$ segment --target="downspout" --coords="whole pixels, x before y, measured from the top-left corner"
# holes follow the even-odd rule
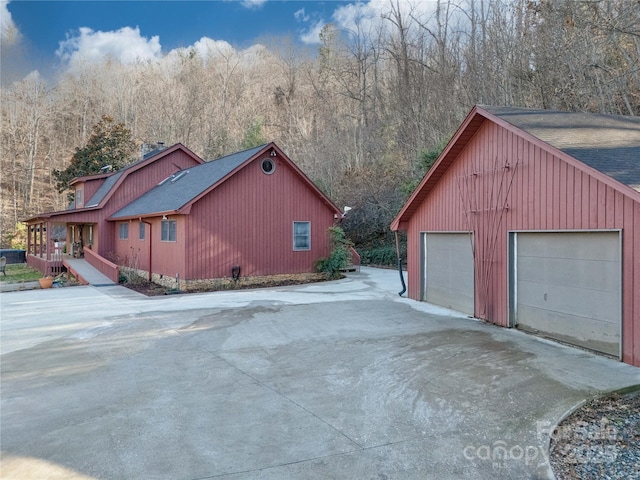
[[[151,223],[146,221],[139,217],[139,221],[145,224],[149,225],[149,268],[148,281],[151,282],[152,276],[152,225]]]
[[[400,297],[401,296],[406,292],[406,285],[404,279],[402,267],[402,260],[400,252],[399,241],[398,231],[396,229],[395,234],[396,245],[397,259],[397,263],[401,282],[402,286],[402,291],[398,293]]]

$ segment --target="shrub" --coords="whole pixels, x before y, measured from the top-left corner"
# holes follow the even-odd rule
[[[328,229],[331,245],[331,254],[327,257],[322,257],[317,260],[314,265],[315,270],[326,274],[330,280],[340,278],[341,272],[347,268],[351,260],[351,256],[350,249],[353,245],[351,241],[347,239],[341,227],[333,226]]]
[[[383,246],[379,247],[366,249],[359,249],[359,253],[361,257],[361,263],[364,265],[397,266],[397,254],[395,246]],[[400,254],[404,261],[406,261],[406,245],[401,245],[401,250]]]

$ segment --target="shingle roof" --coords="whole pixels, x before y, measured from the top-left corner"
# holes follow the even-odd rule
[[[112,219],[141,216],[157,213],[176,211],[198,196],[252,157],[266,146],[262,145],[257,147],[230,155],[193,167],[179,171],[161,182],[153,188],[111,216]]]
[[[483,124],[487,120],[501,123],[507,127],[512,126],[519,131],[523,132],[613,179],[625,189],[624,185],[640,192],[640,118],[636,117],[591,114],[478,105],[472,109],[434,165],[428,172],[394,219],[391,225],[392,231],[406,228],[407,222]]]
[[[176,144],[170,147],[160,147],[146,153],[139,159],[134,162],[127,165],[120,170],[109,176],[93,195],[89,201],[85,203],[86,207],[94,207],[99,205],[106,197],[114,186],[122,176],[126,172],[137,167],[139,165],[145,162],[151,158],[163,152],[180,145],[181,144]]]
[[[85,205],[89,207],[97,206],[102,201],[124,172],[128,167],[125,167],[112,175],[106,178],[102,184],[94,194]]]
[[[565,112],[545,110],[533,110],[509,107],[480,106],[480,108],[558,149],[591,167],[640,192],[640,117]]]

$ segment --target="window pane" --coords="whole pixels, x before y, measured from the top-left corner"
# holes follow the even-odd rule
[[[119,238],[122,240],[127,240],[128,238],[128,223],[120,223],[119,226]]]
[[[293,250],[310,250],[310,222],[294,222],[293,227]]]
[[[162,221],[161,228],[161,241],[168,241],[175,242],[177,237],[176,232],[176,220],[170,221]]]
[[[139,238],[140,240],[144,240],[145,238],[145,225],[143,222],[139,222]]]

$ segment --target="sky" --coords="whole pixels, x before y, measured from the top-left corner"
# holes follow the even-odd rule
[[[348,23],[356,5],[368,8],[368,15],[377,16],[374,5],[386,0],[368,0],[358,3],[340,0],[319,1],[309,0],[237,0],[155,1],[96,0],[70,1],[0,0],[0,10],[3,83],[20,78],[35,69],[45,76],[54,75],[68,68],[81,58],[97,62],[109,55],[124,63],[160,58],[176,48],[187,48],[207,43],[226,42],[236,49],[245,49],[268,38],[290,36],[301,46],[317,47],[319,31],[328,23]]]

